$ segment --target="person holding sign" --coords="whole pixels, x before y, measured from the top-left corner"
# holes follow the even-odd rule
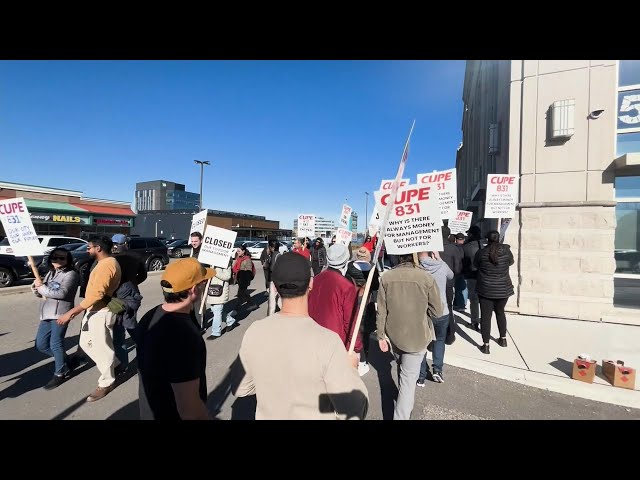
[[[515,293],[509,272],[509,267],[514,264],[514,258],[509,245],[499,243],[500,235],[498,231],[492,231],[487,235],[488,245],[477,253],[474,260],[474,264],[478,271],[476,288],[481,310],[481,329],[483,344],[480,349],[483,354],[490,354],[489,342],[490,340],[492,315],[495,311],[500,337],[497,343],[502,347],[507,347],[507,323],[504,309],[509,297]]]
[[[121,300],[113,301],[112,297],[120,284],[121,276],[121,269],[117,261],[111,254],[113,243],[109,237],[103,236],[94,236],[88,239],[87,249],[91,257],[97,260],[97,264],[91,272],[84,299],[80,304],[63,315],[57,321],[59,325],[65,325],[80,312],[87,311],[82,321],[79,344],[82,349],[95,363],[101,375],[98,380],[98,386],[94,392],[87,397],[87,402],[92,402],[103,398],[115,388],[115,375],[114,368],[120,363],[115,354],[113,342],[113,326],[116,320],[116,315],[124,310],[124,305]]]
[[[54,375],[44,387],[45,390],[55,389],[69,378],[71,369],[68,365],[64,345],[64,339],[68,324],[59,325],[56,320],[73,308],[76,294],[79,284],[79,276],[73,267],[73,259],[70,251],[59,248],[55,248],[49,255],[48,264],[49,271],[42,281],[36,279],[32,285],[32,289],[35,295],[42,299],[40,307],[40,321],[36,337],[35,345],[38,350],[46,355],[54,357],[55,367]]]
[[[399,368],[399,390],[394,413],[394,420],[409,420],[414,405],[416,384],[419,378],[421,364],[429,344],[435,337],[432,319],[443,317],[442,301],[436,282],[433,277],[414,265],[413,254],[398,255],[399,265],[381,275],[377,301],[377,334],[381,352],[389,352],[390,346]]]
[[[242,341],[239,356],[244,373],[237,387],[231,392],[237,397],[256,395],[257,405],[255,419],[260,420],[316,420],[365,419],[368,406],[368,392],[357,372],[357,357],[349,356],[342,341],[335,333],[319,325],[309,316],[308,303],[309,293],[315,288],[308,262],[300,256],[288,253],[281,256],[275,265],[272,275],[272,280],[283,302],[281,311],[249,326]]]
[[[229,282],[232,276],[231,265],[231,259],[229,259],[229,265],[225,268],[215,267],[216,274],[212,278],[207,293],[207,305],[212,309],[213,317],[210,336],[206,340],[214,340],[220,337],[223,333],[222,326],[224,307],[229,299]],[[225,320],[226,326],[225,332],[229,332],[239,325],[230,312],[227,315]]]

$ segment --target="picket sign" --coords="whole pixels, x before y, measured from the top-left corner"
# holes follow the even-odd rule
[[[369,273],[360,305],[358,311],[355,324],[352,330],[352,334],[348,352],[353,353],[357,336],[359,333],[359,329],[368,300],[372,282],[375,273],[372,269]],[[415,120],[414,120],[407,138],[396,176],[391,191],[390,198],[395,199],[401,181],[408,155],[410,141],[411,135],[415,125]],[[389,202],[382,216],[382,222],[380,226],[380,235],[373,255],[371,260],[372,268],[376,263],[381,250],[388,221],[394,202]]]

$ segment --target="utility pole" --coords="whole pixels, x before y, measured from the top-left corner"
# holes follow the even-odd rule
[[[200,165],[201,174],[200,177],[200,189],[199,210],[201,211],[203,208],[203,203],[202,199],[203,191],[203,169],[204,165],[210,165],[210,161],[206,161],[194,160],[194,163]]]

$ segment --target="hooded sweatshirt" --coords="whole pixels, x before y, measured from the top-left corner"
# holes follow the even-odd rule
[[[446,299],[446,288],[447,280],[452,280],[454,276],[453,272],[443,260],[437,260],[427,257],[427,258],[420,260],[420,266],[433,276],[438,288],[442,302],[443,310],[443,316],[449,316],[449,311]]]

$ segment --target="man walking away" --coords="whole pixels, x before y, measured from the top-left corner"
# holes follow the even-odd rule
[[[168,265],[162,276],[161,285],[165,302],[152,309],[143,316],[138,327],[138,362],[140,419],[145,420],[206,420],[210,418],[205,402],[207,398],[206,373],[206,347],[200,333],[199,325],[193,320],[191,313],[194,304],[199,304],[206,282],[216,274],[215,270],[203,267],[194,257],[179,260]]]
[[[279,252],[279,249],[277,249],[277,244],[274,242],[271,253],[270,267],[270,277],[269,294],[267,312],[268,316],[272,315],[276,313],[276,308],[281,309],[281,299],[274,284],[272,280],[273,271],[278,260],[283,254]]]
[[[388,352],[390,345],[398,366],[399,391],[394,413],[394,420],[409,420],[415,401],[416,383],[419,377],[421,363],[429,344],[434,338],[432,319],[442,317],[442,303],[436,283],[432,276],[413,264],[413,255],[401,255],[397,257],[400,264],[381,276],[377,301],[378,305],[377,318],[377,334],[381,351]]]
[[[479,332],[480,330],[480,312],[479,299],[477,295],[477,276],[478,270],[474,263],[476,253],[483,248],[481,241],[481,229],[477,226],[472,226],[467,232],[469,237],[463,247],[463,274],[467,285],[471,319],[471,328]]]
[[[335,333],[319,325],[308,315],[308,296],[313,287],[308,259],[296,254],[285,254],[280,257],[273,271],[272,280],[283,301],[282,311],[253,324],[248,328],[242,341],[239,355],[244,374],[234,394],[237,398],[256,394],[257,400],[256,419],[310,419],[364,419],[367,411],[368,401],[368,392],[357,372],[357,355],[348,355],[343,343]]]
[[[454,294],[453,309],[460,311],[465,311],[468,298],[468,292],[463,272],[464,255],[463,246],[465,242],[465,236],[462,232],[455,235],[455,246],[460,249],[462,254],[462,268],[459,274],[454,277],[454,288],[455,292]]]
[[[110,238],[105,236],[94,236],[89,239],[87,249],[90,256],[97,260],[97,264],[91,272],[83,301],[57,320],[62,325],[67,323],[79,313],[86,310],[81,326],[80,339],[79,343],[81,348],[95,363],[101,375],[98,380],[98,388],[86,398],[89,403],[103,398],[115,388],[115,376],[114,369],[119,362],[115,355],[113,340],[113,327],[117,314],[122,312],[124,307],[121,301],[112,303],[112,297],[120,284],[121,276],[121,269],[116,259],[111,256],[113,244]]]
[[[443,251],[439,253],[440,258],[447,264],[454,274],[454,279],[447,280],[446,291],[446,297],[449,313],[449,325],[447,333],[447,339],[446,343],[450,345],[455,341],[455,336],[456,324],[453,312],[454,289],[455,283],[455,276],[459,275],[462,271],[462,267],[463,251],[458,246],[451,242],[449,237],[451,236],[449,227],[443,225],[442,229],[443,243]]]
[[[262,265],[265,279],[265,288],[268,292],[269,288],[271,270],[270,266],[272,253],[275,248],[272,244],[272,241],[269,241],[267,245],[263,250],[260,257],[260,261]]]

